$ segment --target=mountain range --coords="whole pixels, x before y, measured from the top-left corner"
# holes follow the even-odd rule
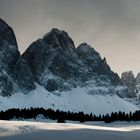
[[[137,96],[140,89],[140,74],[138,74],[137,78],[134,77],[132,72],[123,72],[121,79],[118,74],[113,72],[107,62],[106,58],[102,59],[99,53],[92,47],[86,43],[81,43],[77,48],[73,41],[69,36],[67,32],[59,30],[55,28],[51,30],[51,31],[44,35],[44,37],[33,42],[21,56],[19,51],[15,35],[13,30],[4,20],[0,19],[0,110],[5,110],[9,108],[40,107],[74,111],[82,111],[88,113],[102,114],[109,113],[117,111],[126,111],[124,112],[134,111],[138,109],[138,105],[128,102],[130,101],[125,99],[136,99]]]

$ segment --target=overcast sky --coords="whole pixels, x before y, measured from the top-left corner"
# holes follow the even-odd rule
[[[106,57],[109,64],[114,71],[120,73],[127,70],[133,70],[135,73],[140,72],[140,0],[0,0],[0,17],[4,19],[8,24],[12,26],[15,32],[17,39],[19,47],[20,52],[23,53],[28,46],[34,41],[42,36],[53,28],[58,28],[67,31],[74,41],[76,46],[83,42],[86,42],[96,49],[100,53],[102,57]]]

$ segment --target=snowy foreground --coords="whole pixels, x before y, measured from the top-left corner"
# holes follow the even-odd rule
[[[135,124],[134,122],[129,123],[125,122],[117,122],[109,124],[106,124],[102,122],[95,122],[86,124],[82,124],[66,123],[63,124],[59,123],[31,122],[23,121],[0,121],[0,140],[130,140],[134,139],[135,140],[139,140],[140,138],[140,122],[139,124]]]

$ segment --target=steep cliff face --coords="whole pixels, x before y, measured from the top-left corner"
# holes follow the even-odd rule
[[[140,73],[138,73],[136,77],[136,84],[138,92],[140,92]]]
[[[132,98],[137,96],[137,91],[138,93],[137,88],[137,84],[136,79],[132,71],[130,71],[122,73],[121,79],[125,87],[126,86],[127,86],[126,95],[126,97]]]
[[[58,90],[60,91],[70,89],[77,86],[87,86],[84,84],[88,81],[95,80],[96,84],[105,86],[108,85],[120,85],[122,84],[120,79],[119,76],[112,71],[106,62],[106,59],[102,59],[99,54],[92,47],[85,43],[83,43],[77,48],[76,49],[74,43],[72,40],[65,31],[61,31],[57,29],[53,29],[41,39],[38,40],[32,43],[22,56],[27,62],[32,71],[37,82],[42,85],[49,91],[53,91]]]
[[[13,30],[5,21],[0,18],[0,42],[3,41],[5,41],[12,46],[15,46],[13,47],[18,48],[17,45],[17,43],[15,35]]]
[[[21,57],[19,52],[15,35],[11,27],[5,22],[1,19],[0,20],[0,90],[0,94],[4,96],[8,96],[18,91],[25,93],[29,92],[30,91],[35,88],[33,77],[32,73],[30,72],[28,67],[22,57]]]
[[[101,58],[99,53],[94,50],[94,48],[93,48],[87,44],[86,43],[82,43],[77,49],[77,52],[79,56],[84,63],[86,67],[90,69],[90,73],[94,73],[98,76],[100,77],[102,76],[107,79],[106,80],[110,81],[112,85],[121,85],[122,83],[118,75],[112,71],[106,61],[106,58],[103,59]]]

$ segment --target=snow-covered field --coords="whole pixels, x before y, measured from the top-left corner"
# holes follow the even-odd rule
[[[128,122],[117,122],[109,124],[106,124],[102,122],[95,122],[86,124],[82,124],[66,123],[63,124],[59,123],[47,123],[37,122],[17,121],[0,121],[0,140],[133,140],[139,140],[140,138],[140,123],[138,124],[133,123],[135,122],[126,123]]]
[[[21,93],[18,93],[9,97],[4,97],[0,96],[0,110],[6,110],[10,108],[23,108],[38,107],[51,108],[55,110],[57,109],[65,111],[72,111],[77,112],[82,111],[86,113],[92,113],[97,115],[100,114],[106,114],[108,113],[121,111],[128,112],[138,110],[138,108],[134,105],[129,102],[128,102],[116,95],[108,94],[107,95],[93,94],[98,90],[93,87],[86,88],[82,88],[78,87],[66,92],[59,92],[51,93],[46,90],[41,86],[37,85],[37,89],[33,91],[26,95]],[[107,89],[101,89],[105,91]]]

